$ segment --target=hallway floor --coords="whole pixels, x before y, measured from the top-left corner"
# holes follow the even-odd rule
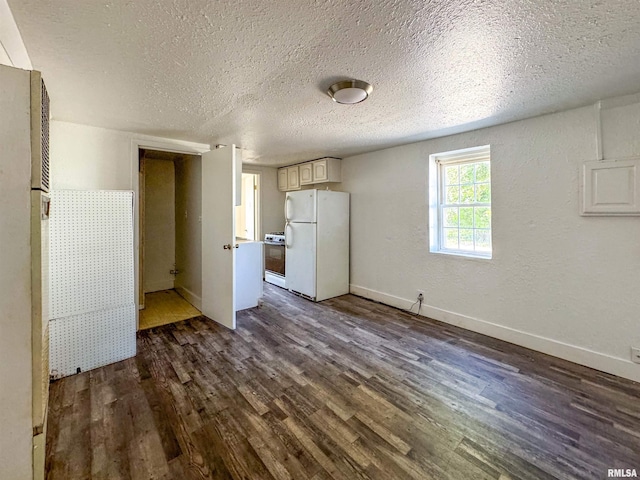
[[[139,330],[143,330],[176,322],[200,316],[201,312],[179,295],[174,289],[149,293],[145,294],[145,309],[140,311],[140,321]]]

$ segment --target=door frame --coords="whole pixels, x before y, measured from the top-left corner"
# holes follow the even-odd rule
[[[256,180],[254,197],[255,207],[255,217],[254,226],[256,234],[256,241],[262,241],[264,235],[262,231],[262,171],[256,169],[246,168],[243,167],[242,172],[244,174],[249,174],[254,175]]]
[[[141,197],[139,149],[147,149],[182,154],[199,155],[211,150],[211,145],[170,139],[151,137],[141,137],[132,138],[130,153],[132,171],[131,172],[131,181],[134,193],[134,200],[133,204],[134,214],[134,279],[136,314],[136,320],[137,328],[139,328],[139,310],[144,307],[144,295],[141,279],[141,203],[145,199]]]

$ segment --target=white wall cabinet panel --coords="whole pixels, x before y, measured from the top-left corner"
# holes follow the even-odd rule
[[[300,190],[301,185],[311,185],[320,183],[335,182],[342,182],[341,167],[341,160],[337,158],[327,157],[287,167],[282,167],[278,169],[278,188],[282,191]]]
[[[51,369],[57,370],[58,377],[73,374],[79,367],[82,371],[115,362],[135,355],[136,327],[133,244],[133,193],[128,191],[53,191],[51,195],[50,240],[51,362]]]
[[[320,160],[312,162],[313,175],[315,182],[322,182],[327,181],[328,177],[327,166],[326,160]]]
[[[301,185],[300,180],[300,173],[298,165],[293,166],[278,168],[278,189],[284,192],[292,190],[299,190]]]
[[[299,169],[298,165],[295,166],[287,167],[287,190],[300,190],[300,182]]]
[[[604,161],[586,162],[583,166],[583,181],[582,214],[586,216],[605,216],[640,215],[640,158],[631,160],[615,161]]]
[[[278,181],[277,179],[278,189],[281,191],[286,191],[288,186],[287,169],[285,168],[282,168],[278,169]]]
[[[300,185],[314,184],[314,171],[313,164],[310,163],[307,163],[299,165],[300,181]]]
[[[328,157],[328,158],[319,159],[312,162],[313,167],[314,183],[338,182],[342,182],[341,167],[341,159],[333,158]]]

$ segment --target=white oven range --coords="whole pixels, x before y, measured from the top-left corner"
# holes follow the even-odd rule
[[[265,234],[264,243],[265,265],[265,281],[285,289],[286,287],[285,264],[285,253],[286,249],[284,232],[274,232]]]

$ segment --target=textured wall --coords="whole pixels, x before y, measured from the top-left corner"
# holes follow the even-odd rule
[[[175,195],[176,187],[174,162],[170,160],[146,159],[145,164],[145,209],[144,224],[145,228],[144,289],[145,293],[174,288],[174,277],[169,272],[174,269],[176,261],[176,216]]]
[[[133,190],[131,143],[133,135],[123,132],[64,122],[52,121],[50,134],[51,138],[51,184],[53,189],[105,190]]]
[[[176,186],[176,263],[180,272],[176,278],[175,285],[177,290],[197,307],[201,309],[202,283],[202,239],[201,224],[202,200],[202,183],[201,156],[183,156],[175,162]]]
[[[584,108],[347,158],[343,162],[343,189],[351,193],[351,284],[354,292],[408,309],[419,290],[424,290],[427,315],[632,378],[640,379],[640,366],[629,362],[629,345],[640,345],[640,331],[637,326],[640,301],[637,291],[640,280],[640,218],[588,218],[579,216],[579,175],[581,162],[596,159],[595,109]],[[493,260],[483,260],[428,253],[428,166],[429,154],[488,144],[492,146]],[[609,148],[618,154],[639,155],[636,128],[623,139],[618,132],[605,133],[605,157]],[[609,110],[604,125],[637,124],[640,110],[635,106]]]
[[[138,185],[138,154],[136,150],[138,145],[161,150],[173,150],[202,152],[208,150],[208,145],[180,141],[171,139],[147,136],[60,121],[51,121],[51,183],[53,189],[78,189],[83,190],[100,189],[133,190],[137,195]],[[136,214],[136,220],[134,225],[136,291],[138,290],[139,276],[138,251],[138,203],[136,199],[134,207]]]

